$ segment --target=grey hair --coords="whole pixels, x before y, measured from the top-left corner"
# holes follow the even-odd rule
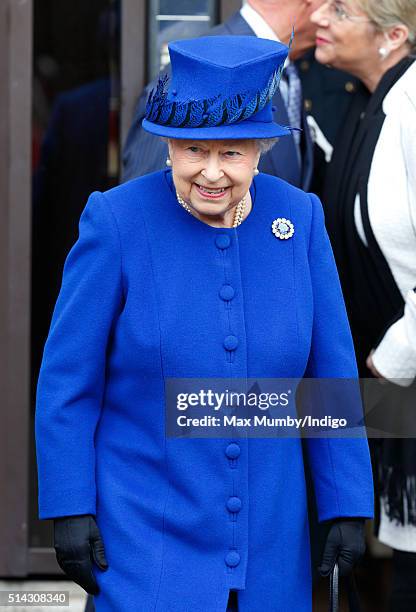
[[[279,140],[279,138],[266,138],[262,139],[256,139],[256,143],[259,151],[261,155],[270,151]]]
[[[416,49],[416,0],[357,0],[357,4],[366,14],[381,32],[387,31],[388,29],[400,24],[405,26],[409,29],[408,42],[413,53]]]
[[[265,138],[261,139],[254,139],[254,141],[261,155],[271,150],[275,144],[279,141],[279,138]],[[167,143],[169,139],[165,137],[161,137],[162,140]],[[249,140],[251,139],[246,139]]]

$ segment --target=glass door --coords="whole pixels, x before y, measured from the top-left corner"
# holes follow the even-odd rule
[[[218,6],[218,0],[150,0],[149,10],[148,51],[149,80],[153,80],[159,72],[169,61],[168,44],[171,40],[196,37],[204,34],[218,22],[219,11]]]
[[[117,184],[119,175],[120,41],[120,0],[105,0],[33,0],[32,171],[32,281],[31,308],[31,414],[30,509],[30,524],[29,545],[34,548],[51,544],[51,522],[37,520],[36,464],[35,460],[33,427],[36,385],[44,343],[48,332],[53,308],[59,291],[65,258],[78,236],[79,218],[91,192],[95,190],[105,190]]]

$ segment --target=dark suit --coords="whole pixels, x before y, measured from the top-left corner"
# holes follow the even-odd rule
[[[146,103],[150,91],[156,83],[151,83],[145,88],[138,102],[134,121],[125,144],[123,155],[123,181],[160,169],[164,167],[167,154],[166,144],[161,140],[143,130],[141,126],[141,121],[144,116]],[[302,154],[302,168],[299,162],[295,142],[292,136],[285,137],[269,152],[263,155],[259,164],[260,171],[280,177],[294,185],[308,190],[311,182],[313,161],[313,143],[303,114],[303,129],[301,146]],[[238,12],[223,24],[218,25],[210,31],[209,35],[254,35],[253,31]],[[278,89],[272,102],[276,108],[274,119],[277,123],[287,126],[290,122],[281,94]]]
[[[295,62],[301,79],[305,112],[313,116],[324,134],[331,144],[334,144],[338,131],[343,124],[350,104],[358,86],[358,80],[348,73],[320,64],[314,57],[315,49],[312,49]]]
[[[358,85],[358,80],[348,73],[322,65],[314,57],[315,49],[312,49],[295,62],[301,79],[305,113],[313,117],[328,142],[333,145],[340,129],[343,125],[350,105],[355,96]],[[321,147],[318,142],[314,149],[314,168],[313,179],[310,190],[321,196],[328,164],[325,157],[325,151]]]

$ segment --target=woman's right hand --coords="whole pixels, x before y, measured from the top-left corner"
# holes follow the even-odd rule
[[[359,560],[362,558],[365,552],[365,518],[355,517],[350,518],[343,517],[332,520],[330,529],[328,533],[321,564],[318,570],[321,576],[328,576],[333,570],[336,562],[338,563],[340,576],[346,576],[350,574]]]
[[[91,567],[94,561],[100,569],[104,571],[108,569],[108,564],[105,556],[104,547],[100,532],[93,515],[82,515],[54,518],[54,546],[58,563],[61,568],[70,579],[81,586],[84,590],[93,595],[97,595],[100,591]]]

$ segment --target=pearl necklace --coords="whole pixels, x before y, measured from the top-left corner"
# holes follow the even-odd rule
[[[244,196],[237,205],[236,208],[232,227],[235,228],[239,226],[242,222],[246,205],[246,196]],[[191,214],[193,214],[190,207],[176,191],[176,196],[179,203],[186,210]]]

